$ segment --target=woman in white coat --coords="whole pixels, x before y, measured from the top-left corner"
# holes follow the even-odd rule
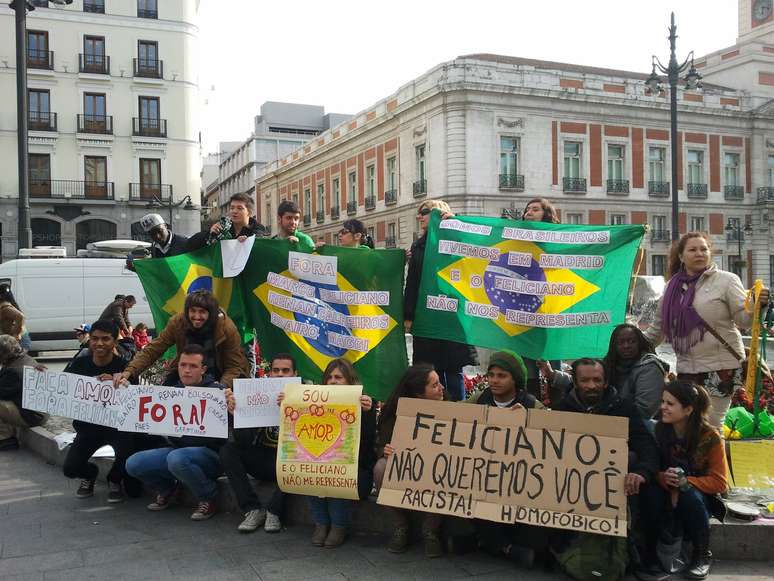
[[[746,292],[738,275],[719,269],[712,261],[711,242],[704,233],[690,232],[683,235],[670,254],[667,288],[658,306],[654,324],[644,333],[655,346],[662,340],[671,343],[677,358],[677,373],[680,380],[692,381],[703,386],[709,392],[712,405],[710,421],[717,428],[721,427],[733,393],[737,388],[742,387],[742,363],[745,353],[740,330],[750,328],[753,314],[744,309]],[[768,304],[769,290],[764,288],[761,299],[762,304]]]

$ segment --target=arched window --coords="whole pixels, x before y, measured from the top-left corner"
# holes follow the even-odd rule
[[[117,228],[115,224],[105,220],[92,219],[79,222],[76,226],[76,249],[85,249],[88,243],[106,240],[111,240],[116,239],[117,233]]]
[[[61,224],[56,221],[44,218],[31,218],[32,242],[32,246],[61,246]]]

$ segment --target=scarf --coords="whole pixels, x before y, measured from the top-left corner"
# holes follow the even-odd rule
[[[691,276],[682,268],[669,281],[664,296],[662,306],[662,325],[666,339],[673,347],[676,353],[685,354],[692,347],[702,340],[706,329],[704,321],[693,306],[696,289],[696,283],[705,270]],[[684,292],[683,285],[688,286]]]

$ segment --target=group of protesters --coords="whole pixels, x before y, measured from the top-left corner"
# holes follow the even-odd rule
[[[683,575],[703,580],[710,572],[709,519],[724,512],[718,495],[726,491],[726,455],[719,431],[733,391],[741,385],[744,348],[739,330],[750,327],[753,316],[744,309],[745,291],[737,275],[720,270],[712,261],[711,239],[702,232],[685,233],[671,251],[666,292],[659,303],[655,322],[645,331],[626,323],[614,328],[605,358],[584,357],[574,361],[566,373],[559,362],[525,359],[510,350],[495,351],[488,360],[485,385],[471,394],[465,394],[462,368],[479,363],[475,347],[445,340],[413,337],[413,361],[384,403],[363,394],[357,487],[361,501],[380,489],[390,457],[398,451],[391,445],[399,398],[454,401],[507,409],[538,408],[628,418],[629,466],[623,483],[634,525],[627,548],[640,578],[659,578],[660,568],[657,547],[663,530],[681,530],[694,549]],[[156,494],[148,509],[162,512],[177,502],[184,487],[197,500],[192,520],[207,520],[216,513],[217,478],[225,473],[244,516],[237,529],[245,533],[262,528],[271,534],[282,530],[287,495],[278,488],[276,470],[278,428],[229,428],[228,440],[197,437],[163,437],[131,433],[75,421],[76,438],[69,448],[63,470],[67,477],[81,480],[75,495],[82,499],[93,496],[99,468],[89,458],[104,444],[112,445],[116,457],[108,476],[108,503],[142,495],[143,486]],[[187,295],[183,311],[173,316],[160,334],[129,359],[120,356],[117,347],[130,297],[116,297],[115,316],[105,316],[88,327],[88,350],[68,365],[70,372],[124,385],[135,381],[173,345],[177,354],[168,366],[164,385],[183,387],[218,387],[224,390],[229,411],[234,412],[233,380],[255,376],[255,366],[236,326],[209,291],[199,290]],[[156,259],[184,253],[221,240],[265,235],[266,231],[252,216],[252,198],[238,193],[231,198],[228,217],[188,239],[177,234],[155,213],[141,221],[153,241],[151,252]],[[568,549],[577,533],[476,520],[471,544],[525,566]],[[0,306],[0,446],[14,438],[14,427],[40,424],[41,415],[21,408],[21,378],[24,366],[35,363],[19,345],[21,322],[2,327],[3,308]],[[348,537],[356,501],[333,498],[308,497],[313,523],[312,545],[329,548],[339,547]],[[425,200],[417,209],[421,236],[410,246],[404,303],[405,331],[410,333],[419,295],[427,227],[432,210],[439,210],[444,220],[453,214],[443,200]],[[320,246],[298,229],[301,214],[296,203],[284,200],[278,210],[279,237],[309,253]],[[426,512],[420,520],[425,554],[433,558],[443,554],[442,530],[452,518]],[[410,511],[389,507],[393,527],[386,549],[397,554],[406,551],[412,538]],[[323,372],[324,385],[355,385],[361,383],[350,361],[334,358]],[[360,220],[346,220],[337,236],[341,245],[370,249],[374,244]],[[546,200],[538,197],[527,204],[522,219],[558,223],[560,213]],[[269,364],[268,377],[297,377],[297,363],[289,353],[276,353]],[[672,371],[653,349],[663,339],[672,344],[677,357],[677,369]],[[261,502],[248,476],[269,484],[271,491],[268,502]],[[768,289],[764,289],[760,302],[768,303]]]

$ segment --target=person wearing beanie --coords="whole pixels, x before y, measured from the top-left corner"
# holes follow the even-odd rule
[[[541,409],[545,407],[535,397],[527,392],[526,387],[527,370],[522,358],[514,352],[507,350],[501,350],[492,354],[487,370],[487,382],[488,386],[473,393],[467,401],[471,403],[507,408],[520,407],[531,409]]]
[[[492,353],[486,375],[488,386],[473,393],[466,403],[513,409],[521,408],[540,409],[545,406],[526,390],[527,370],[522,357],[507,349]],[[475,523],[479,547],[491,554],[504,557],[527,569],[532,568],[535,560],[535,548],[542,548],[548,542],[538,528],[520,524],[512,525],[477,519]],[[537,541],[531,548],[520,544],[526,537]]]

